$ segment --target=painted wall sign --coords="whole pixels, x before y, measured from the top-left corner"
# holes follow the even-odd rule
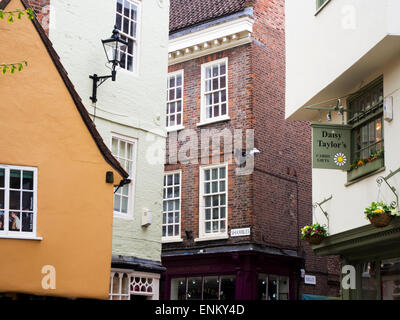
[[[312,123],[313,133],[313,168],[327,169],[346,170],[346,171],[350,169],[351,142],[351,126],[332,124]]]
[[[232,229],[231,232],[231,237],[237,237],[246,236],[250,235],[250,228],[243,228],[239,229]]]
[[[304,280],[304,282],[305,284],[316,285],[316,276],[309,275],[305,275]]]

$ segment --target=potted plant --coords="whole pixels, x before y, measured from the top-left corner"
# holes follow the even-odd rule
[[[301,229],[302,234],[301,239],[305,239],[310,245],[317,245],[321,243],[328,235],[328,233],[324,226],[322,226],[319,224],[312,224],[314,225],[305,226],[305,227]]]
[[[380,228],[388,226],[394,217],[400,216],[399,212],[396,208],[391,205],[388,205],[383,202],[373,202],[370,206],[365,209],[365,215],[372,225],[378,228]]]

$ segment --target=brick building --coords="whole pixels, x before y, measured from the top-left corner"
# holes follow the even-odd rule
[[[162,262],[167,269],[163,276],[161,299],[265,299],[300,299],[303,293],[337,297],[340,286],[336,259],[315,257],[308,245],[300,241],[300,228],[312,221],[311,170],[311,133],[308,123],[285,121],[285,47],[284,0],[192,0],[171,0],[170,16],[169,69],[167,96],[167,154],[164,183],[163,241]],[[224,130],[245,139],[252,133],[245,130],[254,130],[254,145],[249,144],[225,150],[226,139],[214,158],[221,161],[211,162],[211,150],[200,143],[201,137],[209,134],[215,138]],[[316,285],[305,285],[301,275],[301,268],[308,275],[316,276]],[[238,174],[237,169],[250,168],[254,160],[254,169],[245,174]],[[187,148],[187,141],[191,138],[198,141],[195,148]],[[246,163],[238,163],[244,156]]]

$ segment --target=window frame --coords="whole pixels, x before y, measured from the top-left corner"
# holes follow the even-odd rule
[[[137,153],[137,147],[138,139],[130,137],[116,133],[112,132],[110,142],[110,150],[114,157],[119,161],[119,156],[114,155],[112,151],[112,144],[113,138],[117,139],[118,141],[121,140],[127,143],[133,144],[132,172],[128,178],[131,179],[131,183],[129,184],[128,209],[126,214],[120,212],[114,211],[115,192],[113,195],[113,216],[117,218],[132,220],[134,219],[134,210],[135,206],[134,205],[135,201],[136,189],[136,175]]]
[[[169,105],[172,101],[169,100],[169,92],[170,88],[169,85],[170,77],[172,76],[181,75],[182,79],[182,83],[181,88],[182,86],[182,91],[181,98],[179,99],[174,99],[173,102],[177,103],[180,99],[181,103],[181,124],[179,125],[170,126],[166,126],[167,133],[168,132],[181,130],[185,128],[183,124],[184,120],[184,93],[185,89],[184,78],[184,69],[181,69],[176,71],[168,73],[167,84],[167,95],[166,104]],[[166,119],[169,115],[169,113],[166,113]],[[176,110],[175,112],[175,116],[177,114]]]
[[[185,299],[183,300],[171,300],[172,301],[195,301],[194,299],[188,299],[189,281],[189,279],[198,278],[202,279],[201,280],[201,299],[196,301],[227,301],[228,300],[221,300],[221,292],[222,278],[229,278],[231,277],[235,279],[235,297],[237,288],[236,284],[237,278],[236,274],[231,273],[217,274],[212,273],[210,274],[189,275],[175,276],[171,277],[170,282],[170,284],[171,284],[173,280],[179,280],[184,279],[185,285]],[[204,300],[204,290],[205,278],[218,278],[218,299],[216,300]],[[171,299],[172,293],[172,285],[170,285],[170,292],[169,291],[170,299]]]
[[[5,178],[4,190],[4,211],[4,220],[3,222],[4,226],[4,230],[0,231],[0,238],[19,239],[42,240],[42,238],[37,237],[37,205],[38,183],[38,167],[22,166],[0,164],[0,168],[5,169],[5,173],[4,180]],[[33,211],[32,209],[33,217],[33,221],[32,232],[23,232],[22,229],[22,216],[20,216],[20,221],[21,225],[20,229],[22,231],[17,232],[16,231],[12,232],[9,229],[9,214],[10,210],[9,207],[9,199],[10,185],[9,187],[10,170],[31,171],[34,173],[33,184]],[[21,196],[24,189],[20,189],[21,191]],[[23,212],[22,208],[18,211]],[[5,229],[7,224],[7,230]]]
[[[348,115],[347,124],[351,126],[351,163],[353,163],[357,160],[361,159],[361,157],[363,150],[372,148],[377,145],[381,144],[381,150],[385,150],[385,136],[384,132],[385,124],[383,107],[384,109],[384,89],[383,76],[380,76],[362,88],[347,99],[346,103],[350,111]],[[367,126],[368,130],[368,139],[370,139],[369,125],[380,118],[381,120],[381,138],[379,142],[370,143],[365,147],[357,151],[354,148],[356,136],[356,130],[363,127]],[[359,110],[354,110],[354,106],[351,105],[356,101],[364,99],[380,87],[382,88],[382,95],[378,98],[378,102],[373,105],[371,101],[371,107],[359,113]],[[374,160],[381,162],[380,168],[374,169],[375,166],[361,171],[350,175],[351,169],[348,173],[348,182],[351,183],[357,181],[362,178],[367,177],[374,172],[380,170],[385,167],[384,158],[381,160]],[[360,153],[360,157],[356,158],[356,153]]]
[[[164,178],[165,180],[167,175],[174,175],[179,173],[180,177],[179,178],[179,189],[180,187],[179,194],[179,232],[178,236],[168,236],[168,230],[166,230],[166,236],[162,236],[162,243],[176,242],[180,242],[183,241],[182,234],[181,235],[182,229],[182,170],[175,170],[171,171],[165,171],[164,174]],[[163,196],[163,204],[164,206],[164,201],[169,201],[167,197],[165,200]],[[164,224],[162,220],[161,222],[161,226],[163,229]],[[178,199],[174,197],[169,200],[176,200]],[[164,210],[162,210],[162,218],[163,220]],[[163,187],[163,192],[165,188],[166,188],[164,184]],[[176,223],[172,223],[172,225],[176,226]],[[166,217],[166,222],[168,218],[169,217]],[[168,225],[168,221],[166,225],[167,227]]]
[[[227,162],[213,165],[201,166],[199,168],[199,184],[200,182],[199,191],[199,238],[195,239],[195,241],[208,241],[214,240],[225,239],[229,238],[228,228],[229,216],[229,170],[229,166]],[[225,180],[226,184],[225,193],[226,201],[225,208],[226,206],[225,225],[225,232],[212,232],[208,234],[205,231],[205,221],[206,223],[205,214],[205,206],[203,201],[205,196],[204,189],[204,174],[205,170],[210,170],[218,168],[222,168],[224,167],[226,171],[226,175]],[[212,211],[211,214],[212,217]],[[212,231],[212,225],[211,228]]]
[[[132,4],[134,4],[137,8],[136,34],[136,38],[134,38],[130,35],[125,33],[124,31],[117,28],[121,36],[131,39],[134,43],[133,50],[133,69],[132,71],[126,68],[119,66],[118,72],[119,71],[126,74],[138,76],[139,72],[140,43],[141,27],[141,9],[142,3],[138,0],[122,0],[122,2],[127,1]],[[117,17],[119,14],[117,8],[118,0],[115,0],[115,20],[114,24],[117,25]]]
[[[200,123],[196,124],[199,126],[208,124],[223,121],[230,120],[229,113],[229,60],[227,56],[223,58],[219,59],[208,62],[201,65],[201,92],[200,115]],[[217,64],[223,63],[221,62],[225,62],[226,66],[226,84],[225,88],[226,94],[226,115],[220,115],[217,117],[207,118],[206,115],[207,110],[206,109],[206,92],[205,87],[206,75],[206,71],[207,67]]]

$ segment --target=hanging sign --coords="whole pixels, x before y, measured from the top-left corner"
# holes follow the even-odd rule
[[[351,137],[351,126],[332,124],[313,123],[311,125],[313,129],[313,168],[325,169],[348,170],[350,169]]]

